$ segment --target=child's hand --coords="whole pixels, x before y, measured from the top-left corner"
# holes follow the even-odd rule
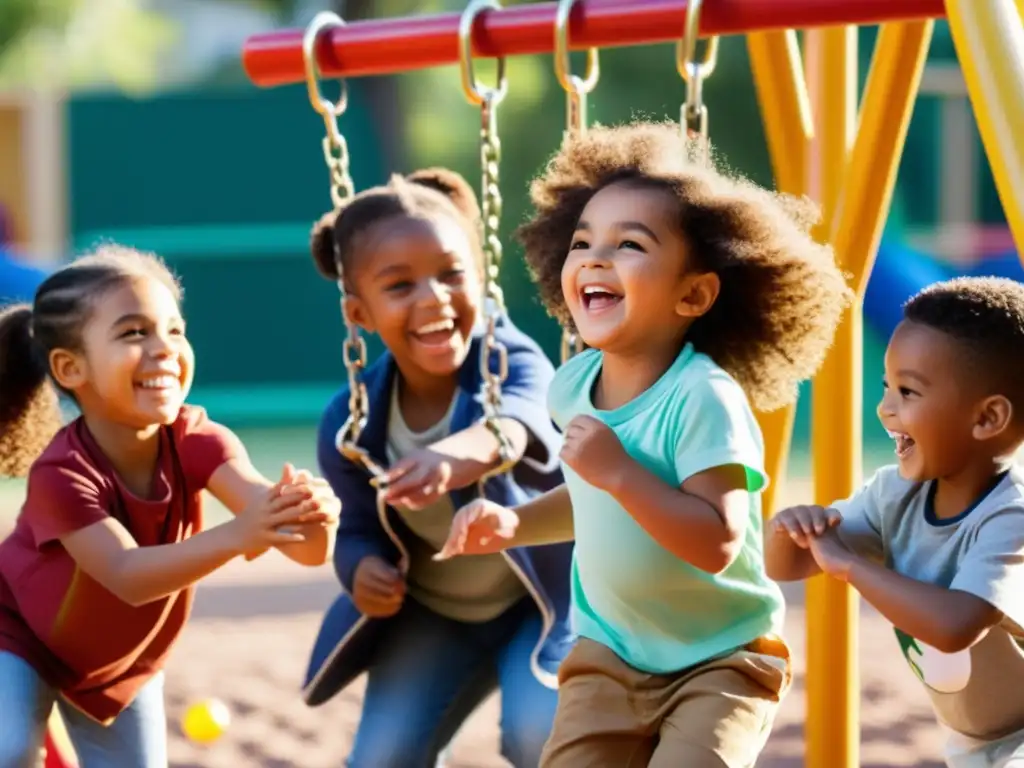
[[[808,548],[812,539],[823,535],[827,531],[841,523],[842,517],[837,510],[814,505],[792,507],[782,510],[773,517],[769,523],[773,529],[774,533],[788,535],[800,547],[804,549]]]
[[[371,554],[360,561],[355,569],[352,599],[358,610],[365,615],[374,618],[387,618],[397,613],[403,603],[406,589],[405,581],[399,570],[384,560]]]
[[[445,560],[458,555],[491,554],[505,549],[509,540],[513,538],[519,523],[519,517],[514,511],[484,499],[475,499],[457,512],[453,520],[448,538],[442,548],[432,559],[438,561]]]
[[[812,536],[809,540],[809,549],[822,572],[844,582],[848,580],[850,571],[856,556],[845,545],[833,530],[821,535]]]
[[[613,430],[595,418],[588,416],[577,416],[570,421],[565,429],[563,446],[559,457],[584,480],[592,486],[609,491],[617,474],[629,457]]]
[[[281,489],[276,486],[269,489],[258,500],[247,507],[227,525],[231,525],[239,552],[250,555],[261,552],[270,547],[305,541],[305,536],[289,527],[311,522],[321,522],[324,518],[324,513],[320,511],[311,489],[304,486],[291,486]]]
[[[390,468],[385,479],[387,486],[384,499],[391,504],[400,505],[412,510],[422,509],[434,503],[448,492],[452,474],[452,467],[450,458],[427,448],[413,453],[403,458]]]
[[[291,464],[287,463],[284,468],[281,479],[275,487],[280,494],[290,487],[305,487],[310,490],[317,509],[323,516],[318,522],[326,527],[337,522],[341,509],[341,503],[326,479],[314,476],[307,470],[295,470]]]

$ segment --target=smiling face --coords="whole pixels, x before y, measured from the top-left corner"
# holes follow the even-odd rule
[[[653,345],[677,343],[691,322],[709,309],[718,293],[718,278],[712,273],[688,272],[688,249],[678,223],[678,204],[667,190],[627,183],[614,183],[600,190],[591,198],[580,216],[561,275],[563,294],[576,326],[587,345],[612,353],[642,351]]]
[[[352,320],[369,332],[377,333],[406,377],[418,376],[437,377],[449,376],[457,372],[468,354],[473,330],[479,311],[481,288],[479,268],[467,233],[459,223],[446,216],[427,218],[396,216],[373,225],[363,236],[352,258],[351,279],[354,291],[346,300],[346,311]]]
[[[1012,410],[1006,397],[985,392],[979,375],[964,375],[968,361],[961,344],[944,333],[929,326],[904,320],[896,329],[886,351],[884,394],[877,411],[882,424],[893,438],[901,476],[914,481],[953,477],[974,463],[999,453],[996,444],[1007,427]]]
[[[164,283],[151,277],[129,277],[115,287],[95,298],[91,314],[82,332],[80,350],[55,349],[51,356],[51,367],[57,380],[74,395],[83,412],[119,425],[141,430],[160,424],[170,424],[176,419],[191,385],[194,363],[193,351],[185,335],[185,327],[176,298]]]

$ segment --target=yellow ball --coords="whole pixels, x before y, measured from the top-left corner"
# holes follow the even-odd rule
[[[194,703],[189,707],[185,713],[181,723],[183,733],[192,741],[202,744],[209,744],[220,738],[230,724],[230,712],[225,704],[217,699],[208,699]]]

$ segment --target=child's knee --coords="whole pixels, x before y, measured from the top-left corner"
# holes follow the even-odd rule
[[[515,768],[535,768],[539,765],[541,754],[552,730],[557,693],[551,690],[551,701],[517,702],[518,706],[507,706],[504,700],[501,727],[501,754]]]

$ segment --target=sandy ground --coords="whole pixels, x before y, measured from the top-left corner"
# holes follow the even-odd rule
[[[244,766],[323,768],[342,766],[359,716],[362,680],[324,706],[310,710],[300,700],[298,689],[323,606],[332,600],[338,589],[330,569],[299,569],[275,554],[252,564],[233,563],[201,585],[192,622],[168,669],[168,700],[171,740],[171,763],[177,768],[236,768]],[[862,767],[909,766],[939,767],[940,736],[932,721],[925,696],[903,661],[890,628],[875,612],[865,606],[861,613],[862,719]],[[790,604],[787,628],[796,656],[796,683],[781,712],[767,751],[758,765],[768,768],[796,768],[803,764],[804,609],[801,589],[787,590]],[[463,768],[507,765],[497,755],[498,702],[492,698],[474,715],[457,738],[451,765]],[[176,724],[187,703],[208,696],[218,696],[229,705],[235,720],[220,742],[205,748],[188,743]]]
[[[340,590],[331,568],[301,569],[274,552],[253,563],[234,561],[200,585],[193,618],[169,665],[167,685],[171,767],[176,768],[341,768],[359,719],[362,679],[322,707],[311,709],[303,704],[298,691],[323,609]],[[869,607],[862,605],[860,620],[861,704],[861,767],[906,766],[940,768],[941,737],[932,720],[926,697],[903,660],[890,627]],[[803,765],[805,618],[803,589],[788,587],[787,634],[795,653],[795,686],[783,705],[768,747],[759,764],[764,768],[796,768]],[[497,754],[499,704],[494,696],[473,715],[456,739],[449,768],[488,768],[507,765]],[[233,720],[225,735],[212,746],[202,747],[189,742],[180,732],[179,719],[190,702],[216,696],[229,706]],[[4,504],[7,514],[0,515],[0,536],[4,535],[16,509]]]

